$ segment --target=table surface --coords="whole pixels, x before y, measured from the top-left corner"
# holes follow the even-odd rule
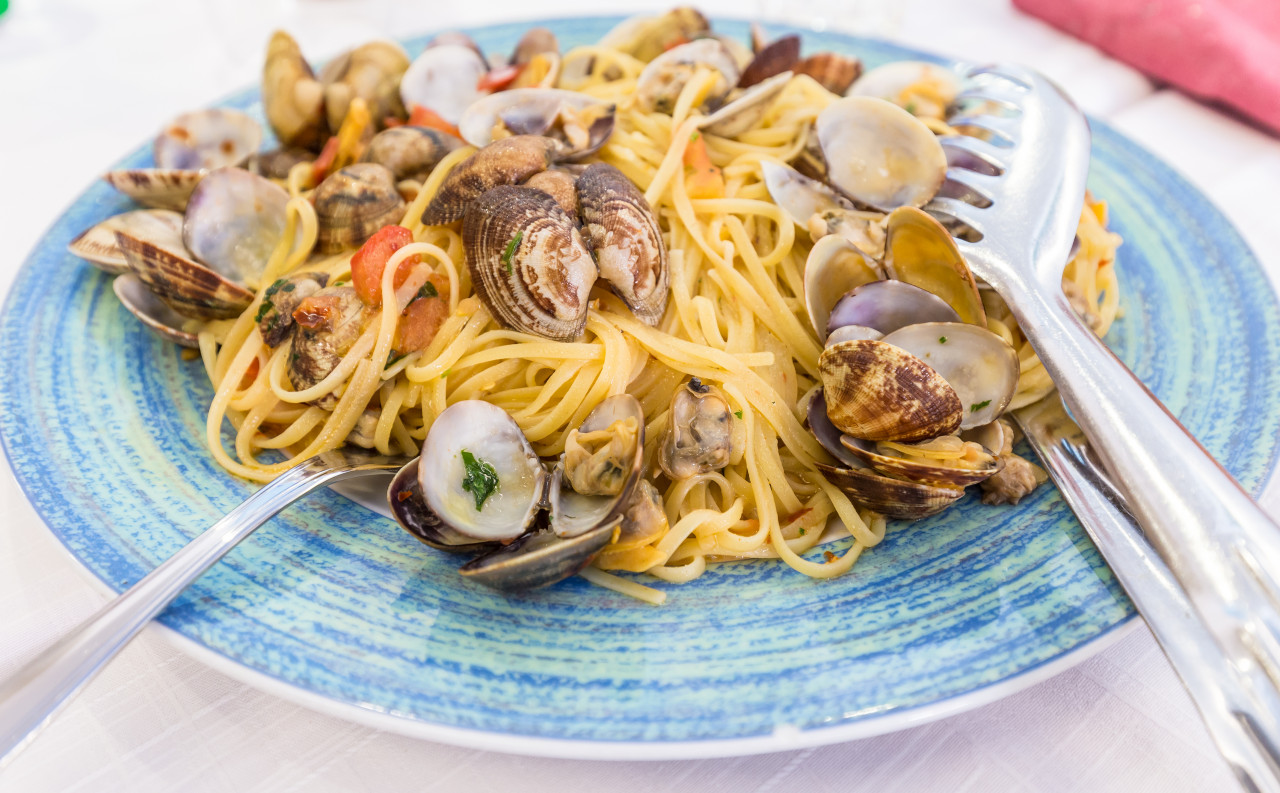
[[[655,763],[617,763],[547,760],[463,749],[402,737],[313,712],[240,683],[185,656],[158,625],[145,629],[29,748],[0,773],[0,789],[8,791],[375,791],[561,791],[578,789],[704,791],[836,790],[913,791],[1233,791],[1238,789],[1149,631],[1139,622],[1115,643],[1075,668],[992,705],[914,729],[848,744],[747,758]],[[202,4],[160,0],[19,0],[0,21],[0,149],[9,191],[0,212],[0,289],[7,290],[26,252],[86,182],[181,111],[205,105],[257,79],[263,43],[273,27],[288,27],[313,59],[376,36],[406,37],[431,29],[605,10],[580,0],[543,1],[536,12],[509,0],[465,4],[425,0],[206,0]],[[700,3],[707,13],[784,19],[884,37],[969,60],[1016,60],[1039,68],[1068,89],[1084,107],[1168,160],[1208,194],[1240,228],[1275,280],[1280,276],[1280,230],[1268,200],[1280,180],[1280,141],[1151,82],[1133,70],[1011,8],[1007,0],[810,0],[804,3],[752,0]],[[96,610],[104,598],[83,569],[64,552],[22,496],[5,461],[0,466],[0,676]],[[1275,515],[1280,488],[1270,487],[1264,502]],[[628,7],[662,9],[668,4],[633,2]]]

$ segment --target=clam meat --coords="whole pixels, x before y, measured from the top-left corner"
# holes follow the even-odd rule
[[[702,106],[714,108],[719,105],[737,84],[740,76],[737,64],[729,50],[715,38],[704,38],[674,47],[650,61],[638,78],[636,89],[637,101],[642,109],[669,114],[673,112],[677,100],[684,87],[700,68],[708,69],[715,73],[716,79],[703,99]]]
[[[728,402],[718,388],[701,382],[698,378],[693,378],[676,390],[671,403],[668,427],[658,457],[660,467],[673,481],[724,468],[733,457],[733,415]]]

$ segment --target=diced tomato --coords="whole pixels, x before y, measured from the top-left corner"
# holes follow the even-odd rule
[[[248,388],[256,378],[259,371],[259,359],[255,358],[250,364],[242,378],[239,387],[242,390]]]
[[[683,161],[686,173],[686,188],[690,198],[715,198],[724,197],[725,185],[722,170],[711,162],[703,136],[696,131],[684,152]]]
[[[379,307],[382,301],[381,280],[387,263],[395,252],[413,241],[412,233],[406,228],[396,225],[390,225],[382,228],[366,241],[362,247],[353,256],[351,262],[352,283],[362,302],[371,307]],[[419,256],[408,256],[398,267],[394,277],[394,286],[399,287],[420,260]]]
[[[433,111],[420,105],[414,104],[411,109],[408,125],[425,127],[439,130],[457,137],[461,137],[458,128],[441,117]]]
[[[383,120],[383,128],[391,128],[405,125],[405,120],[392,116],[386,116]]]
[[[525,64],[512,64],[507,66],[492,69],[480,78],[476,87],[477,91],[486,92],[494,92],[503,90],[518,78]]]
[[[678,36],[667,43],[664,47],[664,51],[668,51],[674,48],[691,42],[689,38],[682,36]]]
[[[326,296],[312,295],[302,300],[292,315],[295,322],[302,327],[313,330],[327,325],[333,320],[340,310],[340,300],[337,296],[331,295]]]
[[[317,185],[328,176],[336,158],[340,144],[339,137],[335,135],[329,138],[322,150],[312,165],[312,182]]]
[[[411,301],[400,317],[394,342],[395,351],[399,354],[409,353],[425,349],[431,342],[449,314],[449,283],[447,277],[441,274],[431,273],[426,281],[431,285],[434,296],[425,294]],[[423,291],[428,291],[424,285]]]

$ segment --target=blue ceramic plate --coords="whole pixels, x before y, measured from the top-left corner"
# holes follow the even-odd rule
[[[893,524],[885,540],[842,579],[815,582],[776,562],[720,565],[689,586],[670,586],[667,606],[651,607],[577,581],[510,598],[461,581],[455,558],[432,552],[378,514],[332,492],[320,492],[266,525],[179,598],[160,618],[206,661],[291,698],[388,729],[491,749],[583,757],[668,757],[742,753],[832,742],[894,729],[999,698],[1070,663],[1135,616],[1123,592],[1053,488],[1045,486],[1017,507],[984,507],[971,497],[932,520]],[[114,299],[106,276],[64,252],[74,234],[131,205],[101,182],[95,182],[55,224],[22,268],[5,307],[0,338],[0,432],[17,477],[43,519],[76,558],[114,591],[126,589],[253,490],[216,466],[203,445],[204,415],[212,394],[200,364],[141,328]],[[1126,312],[1106,340],[1234,475],[1256,490],[1273,468],[1280,425],[1280,314],[1257,261],[1222,215],[1173,170],[1107,127],[1096,123],[1091,188],[1111,203],[1114,227],[1126,238],[1118,261]],[[881,42],[804,32],[806,48],[851,51],[871,65],[922,54]],[[616,19],[546,21],[567,46],[595,41]],[[485,50],[508,51],[526,24],[473,30]],[[225,103],[261,115],[256,89]],[[123,166],[148,165],[149,146],[125,158]],[[720,30],[745,37],[745,25],[725,22]]]

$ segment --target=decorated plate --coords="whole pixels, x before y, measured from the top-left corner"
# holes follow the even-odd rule
[[[971,496],[943,514],[917,523],[892,522],[886,539],[842,578],[812,581],[779,562],[722,564],[687,586],[668,585],[667,605],[656,608],[576,580],[511,597],[466,582],[456,574],[456,559],[428,550],[380,513],[334,492],[320,491],[267,524],[191,587],[159,618],[198,658],[278,694],[389,730],[490,749],[588,758],[704,756],[778,750],[885,732],[997,699],[1076,661],[1135,617],[1122,590],[1056,491],[1047,485],[1015,507],[984,507]],[[0,341],[0,434],[18,480],[50,529],[78,560],[113,591],[127,588],[253,491],[214,463],[203,442],[204,414],[213,394],[200,364],[144,329],[116,302],[107,276],[68,254],[64,246],[78,232],[131,204],[96,180],[56,222],[24,264],[5,303]],[[1219,211],[1167,165],[1096,121],[1090,187],[1111,205],[1113,227],[1126,239],[1118,258],[1124,310],[1106,340],[1234,476],[1256,492],[1274,467],[1280,421],[1280,311],[1258,262]],[[803,31],[806,48],[852,52],[869,64],[928,56],[879,41]],[[565,47],[596,41],[616,19],[547,20]],[[471,30],[485,50],[507,51],[529,23]],[[255,88],[225,102],[262,117]],[[148,165],[149,145],[123,159],[122,168]],[[745,38],[745,23],[721,22],[717,30]]]

